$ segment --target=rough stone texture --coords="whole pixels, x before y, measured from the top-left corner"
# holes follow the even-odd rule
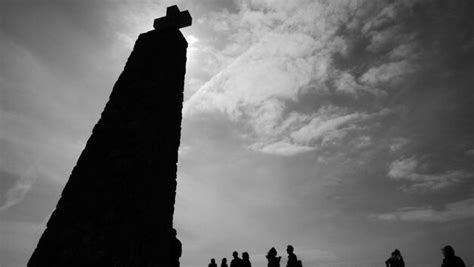
[[[169,28],[162,30],[154,30],[140,35],[124,69],[114,87],[108,102],[62,193],[61,197],[33,254],[27,266],[172,266],[176,259],[171,259],[170,252],[172,241],[171,232],[175,198],[177,163],[180,135],[187,42],[178,29]]]

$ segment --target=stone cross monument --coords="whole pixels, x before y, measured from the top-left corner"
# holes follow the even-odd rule
[[[27,266],[178,266],[181,249],[173,228],[173,218],[175,198],[178,151],[180,137],[187,43],[179,29],[191,25],[191,17],[188,11],[180,12],[176,5],[168,8],[166,17],[155,19],[153,30],[140,35],[122,73],[114,86],[108,102],[86,145],[75,166],[34,252]]]

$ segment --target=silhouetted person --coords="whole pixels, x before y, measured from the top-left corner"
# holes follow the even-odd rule
[[[287,267],[300,267],[302,266],[301,261],[298,261],[297,257],[294,253],[294,249],[293,246],[289,245],[287,247],[288,259],[287,263]]]
[[[227,260],[226,258],[223,258],[221,262],[221,266],[219,267],[228,267]]]
[[[268,267],[280,267],[280,264],[281,256],[279,257],[277,257],[277,252],[275,248],[273,246],[268,252],[266,256],[266,257],[268,261]]]
[[[238,252],[236,251],[234,251],[232,255],[233,255],[233,258],[231,262],[230,267],[241,267],[242,258],[241,260],[238,256]]]
[[[251,267],[251,263],[249,259],[249,253],[247,252],[243,252],[242,254],[242,258],[241,267]]]
[[[385,265],[388,267],[405,267],[405,264],[400,252],[398,249],[396,249],[391,253],[391,257],[390,258],[386,260]]]
[[[217,265],[214,258],[212,258],[210,264],[209,263],[208,267],[217,267]]]
[[[442,252],[444,256],[443,262],[441,266],[442,267],[465,267],[465,265],[463,261],[460,257],[456,256],[455,253],[454,249],[450,246],[449,245],[442,248]]]
[[[172,262],[172,266],[175,267],[179,267],[180,265],[179,258],[181,257],[182,253],[182,244],[177,238],[177,234],[176,229],[172,228],[171,231],[171,238],[172,238],[171,242],[171,246],[170,255]]]

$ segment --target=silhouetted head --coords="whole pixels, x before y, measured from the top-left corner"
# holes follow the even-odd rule
[[[238,256],[238,252],[236,251],[234,251],[233,254],[232,254],[234,258],[237,258]]]
[[[222,259],[222,264],[226,264],[227,263],[227,259],[225,258]]]
[[[211,260],[212,265],[213,264],[215,264],[215,259],[213,257]]]
[[[392,253],[393,256],[401,256],[401,254],[399,250],[397,249],[395,249]]]
[[[248,261],[249,259],[249,253],[248,252],[244,252],[243,251],[242,256],[243,259]]]
[[[443,246],[442,250],[444,257],[451,257],[455,256],[455,252],[452,246],[448,245],[444,247]]]
[[[293,253],[294,249],[292,245],[288,245],[287,248],[287,253],[289,254]]]
[[[276,249],[273,247],[268,251],[267,256],[268,257],[276,257],[277,253]]]

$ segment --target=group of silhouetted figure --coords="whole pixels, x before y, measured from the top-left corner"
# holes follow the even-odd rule
[[[444,256],[444,258],[441,267],[466,267],[463,261],[460,257],[456,256],[454,250],[450,245],[446,246],[441,249]],[[386,267],[405,267],[405,263],[403,258],[399,250],[395,249],[391,254],[390,258],[385,261],[385,263]]]
[[[242,252],[242,258],[240,258],[237,251],[234,251],[232,255],[233,258],[230,264],[230,267],[251,267],[250,257],[248,252]],[[266,256],[268,263],[268,267],[280,267],[281,256],[277,256],[277,251],[273,246],[268,252]],[[294,250],[293,246],[289,245],[287,247],[288,259],[286,267],[302,267],[302,261],[298,260],[296,255],[294,254]],[[229,267],[226,258],[223,258],[220,267]],[[212,258],[210,263],[207,267],[217,267],[217,265],[214,258]]]
[[[456,256],[453,247],[448,245],[441,249],[444,257],[441,267],[466,267],[463,261],[460,257]],[[242,258],[240,258],[237,251],[234,251],[232,255],[233,258],[230,264],[230,267],[251,267],[250,257],[248,252],[242,252]],[[405,267],[405,263],[403,258],[399,250],[395,249],[391,254],[390,258],[385,261],[386,267]],[[277,251],[273,246],[268,252],[266,256],[268,263],[267,267],[280,267],[281,256],[277,256]],[[288,259],[286,267],[302,267],[302,262],[298,260],[296,255],[295,255],[293,246],[289,245],[287,247]],[[210,263],[207,267],[218,267],[214,258],[212,258]],[[220,267],[229,267],[227,263],[227,259],[223,257]]]

